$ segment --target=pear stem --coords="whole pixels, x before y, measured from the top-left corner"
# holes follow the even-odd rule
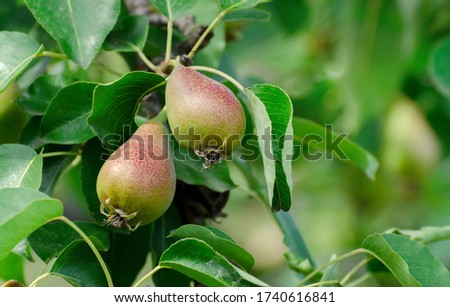
[[[46,278],[47,276],[48,278],[51,274],[47,272],[48,273],[45,273],[37,277],[34,281],[29,284],[29,287],[35,287],[38,282]]]
[[[191,50],[188,55],[188,58],[192,59],[200,47],[203,42],[212,30],[214,29],[224,16],[237,7],[243,3],[247,0],[243,0],[239,2],[220,12],[218,16],[217,16],[203,33],[195,44]]]
[[[245,94],[245,90],[244,86],[237,81],[237,80],[225,73],[221,71],[217,70],[213,68],[202,66],[190,66],[190,68],[199,71],[204,71],[213,73],[226,79],[232,83],[234,85],[242,92]]]
[[[188,55],[188,58],[192,59],[202,44],[203,42],[209,34],[221,20],[228,12],[227,10],[223,10],[225,11],[221,11],[219,15],[217,16],[203,33],[195,44],[191,50]]]
[[[132,286],[134,287],[138,287],[149,278],[158,271],[163,268],[159,265],[158,265],[154,268],[147,274],[143,277],[137,282]]]
[[[173,32],[173,20],[171,7],[170,0],[166,0],[167,2],[168,15],[167,34],[166,50],[165,57],[165,62],[168,63],[171,57],[172,42]]]
[[[77,152],[70,152],[58,151],[60,152],[55,152],[43,153],[40,155],[44,158],[60,156],[67,156],[71,155],[73,156],[77,156],[80,154]]]
[[[43,51],[43,52],[38,54],[37,57],[49,57],[57,59],[66,60],[68,60],[68,57],[66,55],[59,53],[48,51]]]
[[[152,63],[146,56],[143,52],[144,51],[140,50],[137,46],[132,45],[133,49],[135,50],[139,57],[152,71],[157,72],[158,69],[157,66]]]
[[[358,278],[347,284],[347,287],[353,287],[358,286],[367,280],[372,276],[370,273],[366,273],[364,274]]]
[[[65,60],[69,60],[69,59],[66,55],[59,53],[48,51],[43,51],[43,52],[37,55],[37,57],[48,57],[56,59]],[[95,64],[96,63],[91,63],[90,66],[107,72],[115,75],[119,77],[123,76],[122,75],[122,74],[118,72],[103,65]]]
[[[343,287],[358,270],[369,262],[372,258],[371,257],[367,257],[361,261],[355,266],[344,276],[340,282],[340,283]]]
[[[333,264],[341,261],[350,257],[358,254],[369,253],[369,251],[365,249],[361,248],[354,250],[337,257],[332,259],[323,265],[314,270],[313,272],[308,275],[303,279],[300,282],[297,286],[299,287],[302,286],[317,274],[329,266]]]

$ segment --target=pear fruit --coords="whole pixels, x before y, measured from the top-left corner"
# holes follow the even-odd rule
[[[239,145],[245,130],[245,115],[242,105],[232,92],[224,85],[190,68],[179,64],[174,69],[170,75],[166,87],[166,102],[167,118],[173,134],[180,145],[195,150],[196,154],[206,159],[206,167],[220,161],[222,157],[230,155]]]
[[[154,221],[164,213],[172,202],[175,193],[176,179],[174,164],[169,152],[168,133],[166,129],[161,123],[150,120],[139,127],[130,139],[117,149],[104,163],[98,175],[96,187],[98,196],[101,202],[101,212],[108,217],[104,223],[117,227],[127,226],[131,231],[140,226],[148,224]]]

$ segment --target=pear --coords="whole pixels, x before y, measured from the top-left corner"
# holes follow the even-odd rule
[[[220,161],[222,157],[230,155],[239,145],[245,130],[245,115],[242,105],[232,92],[224,85],[192,69],[179,64],[174,69],[169,77],[166,87],[166,107],[168,120],[172,133],[180,145],[194,150],[198,156],[204,157],[206,161],[205,168]]]
[[[168,133],[166,129],[161,123],[150,120],[139,127],[130,139],[117,149],[104,163],[97,177],[97,193],[101,203],[101,212],[108,217],[104,223],[117,227],[127,226],[131,231],[140,226],[148,224],[154,221],[164,213],[172,202],[175,193],[176,179],[174,164],[169,152]]]

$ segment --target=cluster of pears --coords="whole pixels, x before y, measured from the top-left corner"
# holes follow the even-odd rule
[[[116,227],[127,227],[131,230],[154,221],[165,212],[173,200],[176,184],[176,177],[174,165],[170,152],[168,132],[163,124],[155,120],[150,120],[138,128],[131,138],[115,151],[102,166],[97,179],[97,193],[101,203],[101,212],[108,217],[104,223]],[[190,68],[178,64],[170,74],[166,87],[166,106],[168,122],[175,138],[180,144],[195,151],[197,155],[205,159],[204,168],[209,168],[233,151],[237,147],[245,129],[245,116],[242,106],[233,93],[222,84],[201,74]]]

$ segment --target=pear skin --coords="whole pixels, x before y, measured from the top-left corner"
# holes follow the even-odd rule
[[[133,136],[115,151],[104,163],[97,177],[97,193],[101,203],[101,212],[107,216],[105,223],[117,227],[125,226],[132,230],[138,227],[153,222],[163,214],[171,204],[175,193],[176,179],[174,164],[170,155],[167,129],[161,123],[149,121],[137,129]]]
[[[214,159],[214,155],[218,153],[225,156],[229,156],[235,148],[239,146],[241,138],[245,131],[245,115],[242,105],[232,92],[224,85],[190,68],[177,64],[169,77],[166,87],[166,105],[168,121],[174,136],[180,145],[193,149],[200,156]]]

